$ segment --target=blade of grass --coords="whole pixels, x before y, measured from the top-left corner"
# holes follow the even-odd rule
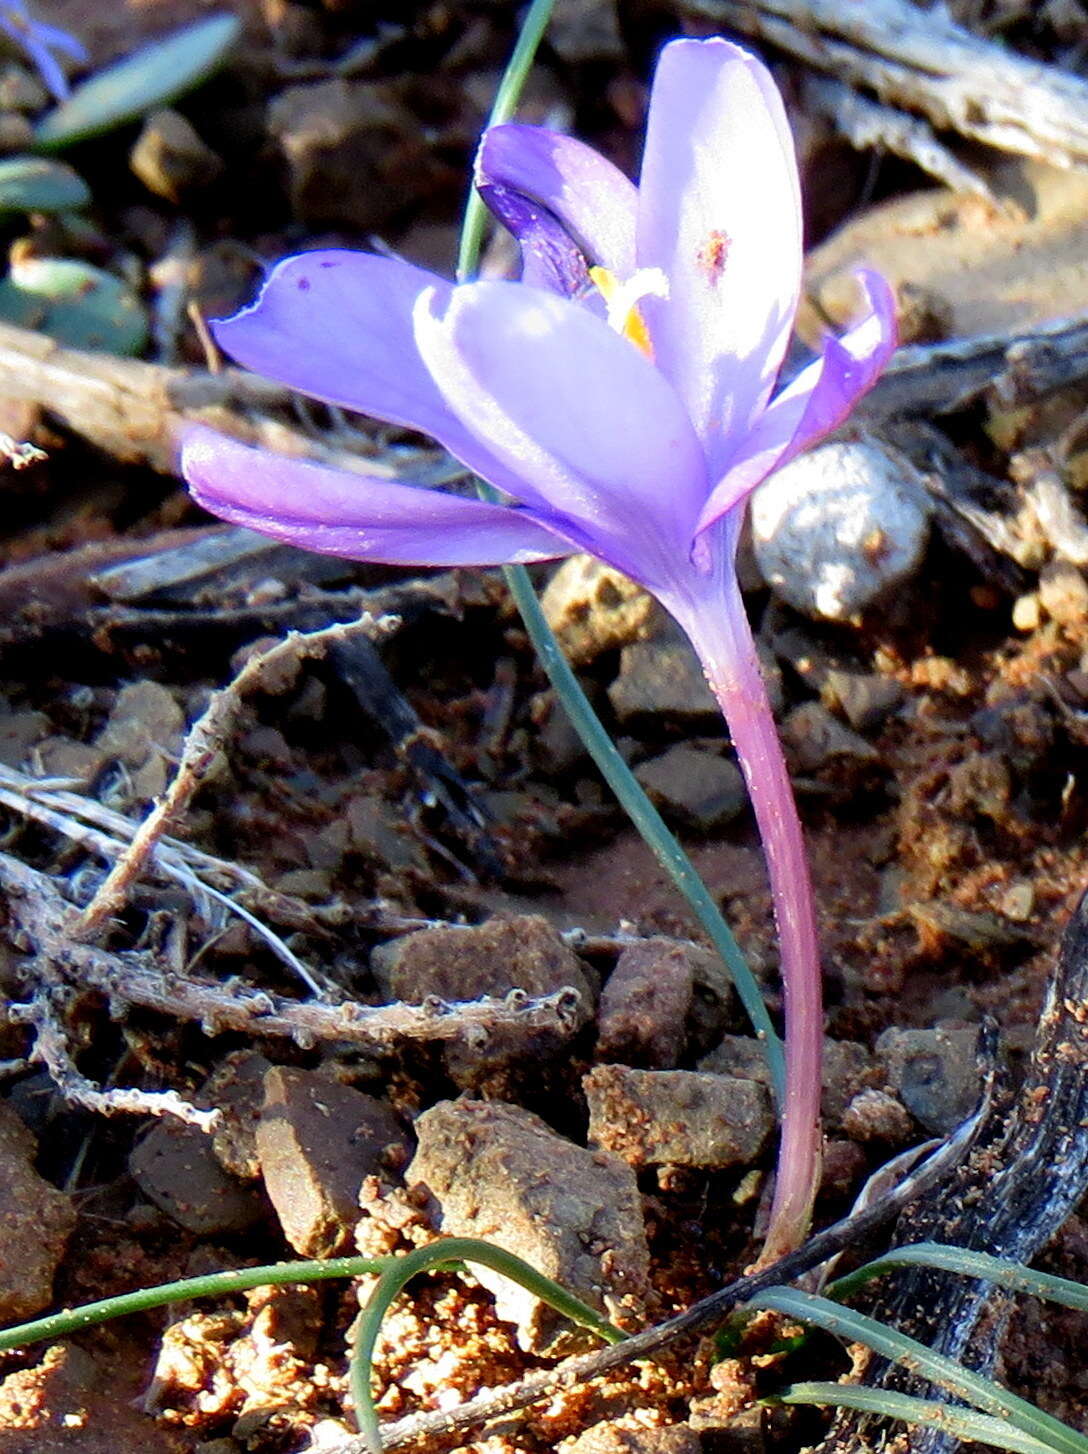
[[[543,668],[585,748],[644,841],[687,902],[725,964],[766,1057],[778,1105],[785,1098],[785,1068],[783,1047],[768,1013],[761,990],[720,911],[687,856],[616,749],[567,662],[541,608],[527,570],[522,566],[504,567],[504,577]],[[488,128],[512,118],[552,11],[554,0],[533,0],[488,118]],[[477,269],[487,209],[473,186],[466,202],[460,242],[457,275],[460,281],[471,279]],[[483,499],[495,500],[499,497],[482,481],[476,485]]]
[[[1088,1454],[1088,1437],[1006,1390],[921,1343],[884,1324],[831,1301],[782,1286],[756,1295],[746,1306],[778,1311],[803,1323],[812,1324],[852,1342],[861,1343],[972,1404],[984,1412],[1008,1420],[1014,1427],[1047,1445],[1056,1454]]]
[[[467,1238],[448,1238],[396,1258],[383,1272],[381,1279],[361,1313],[356,1326],[350,1380],[357,1425],[373,1454],[382,1454],[380,1427],[371,1391],[373,1353],[384,1317],[392,1303],[411,1279],[422,1272],[468,1263],[485,1266],[506,1276],[573,1321],[589,1329],[607,1343],[623,1342],[625,1335],[596,1311],[515,1255],[483,1241]]]
[[[1052,1454],[1052,1446],[1018,1430],[1004,1420],[965,1407],[928,1401],[892,1391],[834,1383],[808,1382],[791,1386],[771,1402],[787,1404],[842,1407],[871,1412],[908,1423],[938,1430],[955,1438],[989,1445],[1016,1454]]]
[[[219,1297],[263,1286],[300,1284],[383,1272],[393,1258],[376,1259],[351,1256],[324,1260],[281,1263],[214,1273],[155,1286],[101,1300],[53,1314],[0,1331],[0,1352],[45,1340],[53,1340],[121,1316],[147,1311],[178,1302],[203,1297]]]
[[[1080,1283],[1025,1267],[1021,1264],[997,1258],[982,1252],[935,1243],[923,1242],[895,1249],[834,1282],[827,1289],[827,1295],[837,1301],[844,1300],[869,1281],[898,1267],[918,1265],[954,1272],[970,1278],[992,1282],[1007,1289],[1032,1295],[1077,1310],[1088,1311],[1088,1287]]]

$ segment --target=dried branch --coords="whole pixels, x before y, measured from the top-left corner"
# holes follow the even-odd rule
[[[128,1007],[152,1011],[176,1020],[198,1022],[209,1036],[231,1031],[248,1035],[291,1039],[304,1048],[320,1042],[343,1042],[386,1050],[406,1039],[439,1040],[470,1039],[483,1046],[493,1031],[509,1028],[546,1031],[567,1037],[579,1023],[579,997],[574,988],[534,999],[515,989],[503,1000],[488,998],[458,1004],[432,999],[418,1006],[399,1003],[373,1007],[349,1001],[339,1005],[298,1001],[234,983],[214,984],[167,972],[147,956],[135,953],[114,954],[74,940],[71,931],[77,912],[63,898],[54,879],[8,855],[0,854],[0,889],[6,891],[15,942],[29,954],[22,975],[47,988],[70,988],[102,994],[119,1019]]]
[[[953,130],[970,139],[1064,167],[1088,161],[1088,82],[1068,72],[1018,55],[953,23],[941,7],[922,9],[904,0],[868,0],[864,5],[835,0],[679,0],[684,13],[756,37],[851,86],[871,91],[885,104],[922,113],[939,130]]]
[[[28,1060],[44,1065],[58,1091],[70,1103],[101,1115],[134,1114],[170,1117],[209,1133],[215,1130],[220,1118],[220,1111],[196,1108],[173,1090],[145,1091],[134,1088],[101,1088],[82,1075],[72,1061],[67,1037],[48,994],[40,991],[26,1004],[8,1004],[6,1014],[10,1023],[25,1025],[34,1031],[34,1039]]]
[[[313,435],[290,427],[263,411],[292,406],[292,391],[256,375],[230,368],[219,373],[123,359],[103,353],[68,349],[43,334],[0,323],[0,398],[39,405],[77,434],[123,462],[148,465],[164,474],[175,474],[178,431],[198,419],[244,441],[350,469],[364,467],[360,453],[324,444]]]
[[[910,160],[932,177],[955,190],[993,202],[994,198],[990,188],[979,174],[959,161],[939,139],[927,121],[860,95],[838,80],[824,77],[810,77],[805,87],[805,100],[816,110],[824,114],[856,150],[880,149]]]
[[[71,933],[79,940],[92,939],[123,906],[133,885],[144,870],[164,834],[182,817],[233,728],[246,693],[266,687],[275,675],[294,671],[304,660],[319,656],[360,634],[372,639],[387,632],[394,618],[376,620],[365,614],[358,622],[329,626],[308,634],[292,633],[268,650],[251,656],[231,684],[214,694],[206,710],[189,731],[178,767],[169,789],[156,804],[110,872],[95,897],[72,926]],[[322,998],[324,992],[304,967],[301,975],[313,993]]]

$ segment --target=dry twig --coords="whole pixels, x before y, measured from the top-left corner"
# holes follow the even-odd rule
[[[579,995],[572,989],[536,999],[515,990],[503,1000],[487,998],[460,1004],[433,999],[417,1006],[399,1003],[373,1007],[349,1001],[338,1005],[298,1001],[235,983],[215,984],[168,972],[146,955],[136,953],[114,954],[73,939],[71,928],[78,912],[64,900],[54,879],[6,854],[0,854],[0,890],[5,891],[16,944],[29,954],[20,972],[38,988],[83,990],[103,995],[118,1019],[131,1007],[152,1011],[175,1020],[199,1023],[209,1036],[231,1031],[252,1036],[287,1038],[304,1047],[330,1042],[363,1045],[371,1049],[390,1049],[406,1039],[438,1041],[469,1038],[483,1047],[493,1031],[511,1027],[569,1035],[579,1023]]]
[[[123,854],[119,857],[95,897],[72,926],[73,937],[82,940],[93,938],[111,917],[120,912],[135,881],[140,877],[164,834],[181,818],[231,732],[246,693],[267,687],[276,674],[291,673],[306,659],[323,656],[327,651],[361,633],[369,638],[387,633],[394,618],[377,621],[365,614],[358,622],[329,626],[307,634],[292,633],[268,650],[251,656],[231,684],[214,694],[206,710],[189,731],[178,768],[171,785],[146,818]],[[321,997],[324,991],[304,969],[302,975],[312,992]]]
[[[865,5],[842,0],[680,0],[679,8],[687,14],[756,37],[851,86],[873,92],[884,104],[921,113],[939,130],[954,130],[972,140],[1065,167],[1088,162],[1088,82],[1059,68],[1020,56],[955,24],[940,7],[924,9],[905,0],[866,0]]]

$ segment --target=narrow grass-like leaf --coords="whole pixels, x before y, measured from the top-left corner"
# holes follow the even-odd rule
[[[823,1298],[789,1288],[775,1288],[759,1294],[745,1306],[775,1310],[802,1322],[812,1324],[850,1341],[859,1342],[992,1415],[1008,1420],[1014,1427],[1047,1445],[1054,1454],[1088,1454],[1088,1437],[989,1380],[882,1323]]]
[[[626,1336],[599,1313],[515,1255],[481,1240],[466,1238],[448,1238],[398,1257],[387,1266],[357,1322],[351,1368],[351,1388],[358,1430],[374,1454],[381,1454],[381,1433],[371,1391],[373,1353],[385,1314],[408,1282],[420,1273],[467,1263],[483,1265],[508,1277],[563,1315],[585,1327],[609,1344],[619,1342]]]
[[[813,1405],[851,1408],[938,1430],[955,1438],[984,1444],[1016,1454],[1052,1454],[1052,1446],[1018,1430],[1005,1420],[960,1406],[929,1401],[893,1391],[834,1383],[809,1382],[790,1386],[773,1401],[793,1405]]]
[[[350,1256],[316,1261],[289,1262],[219,1272],[159,1285],[97,1301],[0,1330],[0,1352],[22,1347],[40,1341],[52,1341],[121,1316],[143,1312],[194,1298],[219,1297],[263,1286],[305,1284],[320,1281],[382,1273],[395,1258],[368,1258]]]
[[[1088,1287],[1081,1283],[1028,1268],[1021,1264],[998,1258],[982,1252],[930,1242],[923,1242],[895,1249],[834,1282],[827,1290],[828,1295],[839,1301],[844,1300],[867,1282],[896,1268],[911,1265],[950,1271],[970,1278],[988,1281],[1010,1290],[1021,1292],[1080,1311],[1088,1311]]]

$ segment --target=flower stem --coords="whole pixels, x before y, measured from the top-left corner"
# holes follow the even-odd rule
[[[779,1105],[785,1102],[789,1080],[787,1055],[771,1021],[758,984],[714,900],[690,860],[645,793],[598,718],[549,627],[525,567],[505,567],[503,573],[540,662],[584,746],[640,835],[690,906],[722,958],[766,1056]]]
[[[764,849],[779,939],[785,1027],[786,1094],[781,1109],[781,1131],[774,1198],[762,1264],[777,1259],[798,1246],[807,1232],[819,1174],[821,1154],[820,1105],[823,1021],[821,974],[813,892],[796,805],[745,609],[733,571],[726,572],[716,597],[681,610],[678,616],[700,657],[709,684],[723,712],[745,778]]]

